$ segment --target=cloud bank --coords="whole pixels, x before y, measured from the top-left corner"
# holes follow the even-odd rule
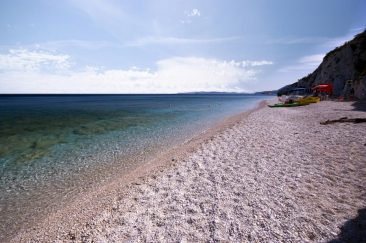
[[[67,55],[58,55],[43,51],[29,51],[26,49],[10,49],[8,53],[4,54],[0,54],[0,71],[34,71],[42,69],[64,70],[70,67],[69,58],[71,58]]]
[[[297,61],[295,64],[287,66],[284,67],[279,70],[281,72],[293,72],[300,71],[311,72],[318,66],[319,66],[323,59],[325,55],[326,54],[316,54],[312,55],[304,56],[297,60]]]
[[[154,70],[134,67],[126,69],[101,69],[97,67],[86,67],[80,70],[71,70],[69,56],[38,51],[23,50],[12,50],[5,54],[0,54],[0,93],[172,93],[202,91],[217,91],[246,92],[245,84],[256,78],[260,66],[273,64],[269,61],[229,61],[197,57],[175,57],[159,60],[155,64]]]
[[[184,17],[185,15],[184,19],[180,21],[183,24],[191,24],[194,18],[199,18],[201,15],[201,11],[199,9],[195,8],[189,11],[185,11],[184,13]]]
[[[199,10],[195,8],[195,9],[190,10],[192,11],[186,12],[186,16],[189,17],[193,17],[197,16],[197,17],[201,16],[201,14],[200,10]]]

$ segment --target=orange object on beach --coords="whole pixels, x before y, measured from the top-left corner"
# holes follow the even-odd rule
[[[321,85],[317,85],[311,89],[314,90],[312,91],[319,93],[323,93],[332,94],[333,90],[333,85],[331,84],[319,84]]]

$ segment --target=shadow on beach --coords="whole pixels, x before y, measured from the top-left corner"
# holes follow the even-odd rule
[[[355,101],[354,104],[351,105],[355,108],[353,109],[357,111],[362,111],[366,112],[366,100],[357,100],[359,101]]]
[[[341,231],[337,238],[330,241],[328,242],[331,243],[352,242],[366,242],[366,208],[365,208],[358,210],[358,214],[356,218],[348,220],[341,228]]]

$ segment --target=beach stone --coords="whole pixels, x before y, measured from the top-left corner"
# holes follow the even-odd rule
[[[123,241],[136,242],[154,241],[173,242],[181,241],[194,242],[213,242],[217,241],[232,242],[325,242],[333,240],[337,242],[346,242],[350,239],[362,239],[361,228],[357,229],[366,208],[366,175],[365,164],[366,152],[363,141],[366,136],[366,123],[320,125],[320,121],[338,119],[345,116],[352,117],[365,117],[365,112],[356,109],[350,101],[346,103],[326,101],[308,106],[278,109],[264,108],[251,114],[244,119],[216,133],[193,149],[184,154],[184,160],[179,158],[179,163],[169,163],[175,158],[167,157],[167,166],[156,171],[154,175],[147,175],[145,179],[126,187],[127,193],[117,201],[112,200],[102,208],[85,209],[84,214],[95,210],[96,215],[77,228],[76,238],[82,235],[85,242],[119,242]],[[52,228],[51,223],[38,230],[37,239],[44,242],[53,241],[58,237],[63,241],[69,241],[71,237]],[[110,195],[106,191],[102,191],[95,201]],[[36,235],[29,234],[17,241],[24,242]],[[350,232],[357,232],[357,238],[350,238]],[[117,189],[113,184],[104,190]],[[50,232],[50,236],[46,238],[42,232]]]

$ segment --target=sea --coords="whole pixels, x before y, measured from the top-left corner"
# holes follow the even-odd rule
[[[227,117],[243,112],[255,107],[261,100],[268,99],[268,96],[237,94],[177,94],[173,95],[0,95],[0,240],[13,235],[22,228],[31,226],[42,215],[50,213],[74,196],[82,193],[95,184],[104,182],[116,176],[120,177],[145,163],[157,154],[188,141]]]

